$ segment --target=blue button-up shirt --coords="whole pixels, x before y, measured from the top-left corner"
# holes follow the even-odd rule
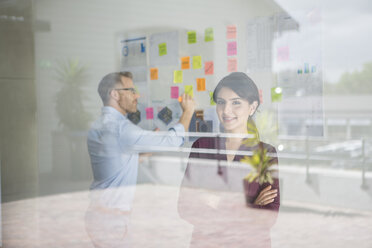
[[[138,147],[144,152],[151,150],[151,147],[157,146],[170,147],[176,147],[181,146],[184,142],[185,131],[182,124],[177,124],[167,132],[163,134],[145,130],[133,124],[127,117],[112,107],[106,106],[102,108],[102,115],[92,126],[88,134],[87,144],[92,166],[94,180],[90,189],[103,189],[135,186],[137,179],[139,150],[133,148]]]

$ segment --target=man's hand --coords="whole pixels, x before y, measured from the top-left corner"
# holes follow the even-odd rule
[[[190,95],[183,93],[181,97],[182,100],[181,100],[180,104],[183,111],[184,112],[186,112],[193,113],[195,109],[195,102],[193,98]]]
[[[181,123],[184,127],[186,132],[187,130],[188,132],[189,125],[195,109],[195,103],[194,99],[190,96],[184,93],[183,95],[182,93],[180,104],[183,111],[182,115],[180,118],[179,123]]]

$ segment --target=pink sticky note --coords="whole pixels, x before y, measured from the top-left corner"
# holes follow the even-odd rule
[[[233,72],[237,71],[237,59],[235,58],[229,58],[228,61],[228,72]]]
[[[260,104],[263,104],[263,93],[262,89],[259,89],[259,96]]]
[[[288,46],[284,46],[282,47],[278,47],[277,50],[277,60],[280,61],[288,61],[289,59],[289,48]]]
[[[205,74],[208,75],[212,75],[214,72],[214,66],[213,61],[207,61],[209,62],[205,62],[205,68],[204,66],[205,72]]]
[[[172,86],[171,89],[171,98],[174,99],[178,99],[179,95],[179,87],[177,86]]]
[[[153,108],[152,107],[148,107],[147,109],[146,107],[146,119],[153,119]]]
[[[236,37],[237,29],[235,25],[229,25],[231,26],[227,26],[227,34],[226,32],[227,39],[236,39]]]
[[[237,45],[236,41],[232,41],[234,42],[228,42],[227,45],[227,54],[228,56],[232,56],[237,55]]]

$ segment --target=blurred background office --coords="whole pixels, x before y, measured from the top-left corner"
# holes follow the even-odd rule
[[[97,86],[102,77],[111,71],[128,70],[134,71],[134,81],[141,94],[138,115],[132,120],[143,128],[166,130],[180,116],[176,98],[191,84],[200,116],[194,119],[193,132],[219,133],[219,126],[209,94],[221,78],[233,71],[243,71],[252,77],[261,91],[261,109],[255,118],[262,140],[275,146],[279,157],[282,206],[278,220],[272,231],[272,248],[301,244],[304,248],[315,244],[324,247],[335,241],[340,247],[358,244],[360,248],[372,246],[370,221],[372,217],[372,55],[371,39],[372,3],[366,0],[347,1],[241,0],[220,1],[114,0],[110,1],[0,0],[0,116],[0,162],[1,166],[2,240],[4,247],[15,247],[23,241],[38,247],[50,245],[44,235],[50,220],[61,215],[69,213],[59,228],[60,233],[67,220],[74,221],[73,207],[77,207],[76,214],[83,213],[86,203],[75,198],[80,193],[86,201],[92,174],[86,144],[86,135],[90,125],[100,114],[101,102],[97,93]],[[164,201],[158,204],[163,207],[169,202],[169,211],[162,212],[167,219],[178,218],[176,207],[177,196],[188,155],[187,149],[180,152],[161,152],[141,162],[137,184],[147,189],[138,193],[150,198],[146,190],[153,193],[154,185],[165,187],[165,191],[156,191]],[[312,228],[316,223],[323,221],[334,228],[334,235],[317,237]],[[177,247],[186,247],[191,228],[180,220]],[[187,57],[192,61],[201,55],[201,67],[182,68],[181,59]],[[64,202],[63,197],[68,200],[59,212],[48,212],[55,204]],[[303,227],[298,235],[288,236],[294,229],[284,229],[290,225]],[[169,123],[159,115],[166,108],[172,112]],[[89,240],[81,227],[81,245],[89,247]],[[55,247],[70,244],[66,237],[58,236],[59,243]],[[301,234],[309,234],[313,240],[302,244]],[[167,43],[166,54],[161,54],[159,44]],[[177,83],[175,71],[182,71],[181,81]],[[302,224],[295,222],[296,213],[301,215]],[[350,233],[337,229],[342,226],[351,228]],[[194,138],[190,137],[184,147],[190,147]],[[197,121],[205,123],[205,130],[198,126]],[[22,222],[26,225],[24,229],[17,229]]]

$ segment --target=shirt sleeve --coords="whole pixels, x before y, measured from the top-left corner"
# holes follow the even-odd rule
[[[179,123],[174,126],[165,132],[158,132],[145,130],[135,125],[129,121],[125,121],[120,127],[119,133],[120,141],[122,148],[127,151],[132,150],[144,152],[155,151],[157,150],[156,147],[178,147],[183,145],[185,136],[185,130],[183,125]]]

